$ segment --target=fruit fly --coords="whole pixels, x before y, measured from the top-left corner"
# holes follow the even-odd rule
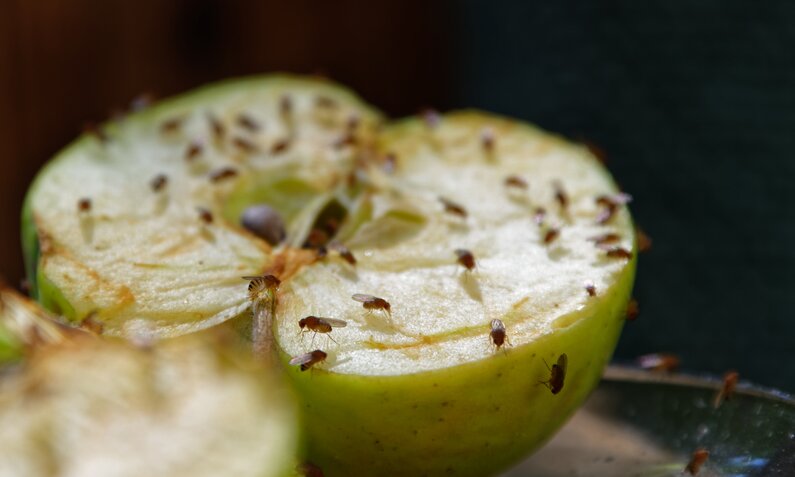
[[[79,199],[77,204],[77,208],[80,213],[87,213],[91,211],[92,207],[92,202],[90,198],[83,198]]]
[[[436,128],[441,121],[441,117],[440,113],[436,110],[431,108],[427,108],[419,112],[428,128]]]
[[[251,132],[257,132],[261,127],[259,123],[250,116],[246,114],[239,114],[236,119],[238,125],[247,130]]]
[[[597,224],[603,225],[611,221],[620,206],[631,202],[632,198],[629,194],[623,193],[619,193],[610,196],[606,195],[598,196],[595,200],[597,204],[603,208],[597,218]]]
[[[290,96],[285,95],[280,98],[279,107],[280,114],[284,117],[288,116],[292,113],[293,109],[293,104],[292,100]]]
[[[713,407],[717,409],[724,400],[729,400],[733,395],[740,375],[734,371],[729,371],[724,376],[722,385],[713,402]]]
[[[471,271],[475,269],[476,265],[475,259],[473,254],[469,250],[463,249],[457,249],[453,252],[457,255],[457,262],[464,267],[467,271]]]
[[[643,253],[649,251],[652,247],[652,240],[641,228],[637,227],[635,230],[636,234],[637,248],[639,252]]]
[[[328,244],[328,248],[335,251],[348,263],[353,266],[355,266],[357,262],[356,258],[348,248],[339,242],[334,241]]]
[[[468,214],[465,208],[461,205],[443,197],[439,197],[439,201],[441,202],[444,207],[445,212],[458,216],[462,218],[466,218]]]
[[[319,350],[314,350],[314,351],[298,356],[292,358],[289,362],[290,365],[300,365],[300,370],[305,371],[309,369],[313,366],[326,360],[327,356],[326,352]]]
[[[324,477],[324,474],[321,468],[314,464],[310,462],[305,462],[297,466],[296,470],[305,477]]]
[[[553,181],[554,196],[556,201],[559,205],[561,209],[566,210],[569,204],[569,198],[563,187],[562,183],[558,181]]]
[[[333,99],[329,97],[325,96],[318,96],[315,100],[315,104],[317,107],[330,109],[334,109],[338,107],[338,103]]]
[[[546,209],[542,208],[543,207],[539,207],[534,210],[533,222],[538,226],[544,225],[543,224],[546,217]]]
[[[626,249],[621,247],[612,247],[606,249],[606,256],[610,258],[617,258],[632,259],[632,253]]]
[[[244,138],[240,137],[235,137],[232,141],[233,145],[245,153],[255,153],[259,150],[257,146],[252,142]]]
[[[203,151],[203,147],[200,141],[192,141],[188,146],[185,152],[185,159],[190,162],[196,159]]]
[[[363,303],[363,307],[369,311],[375,310],[379,310],[384,311],[391,318],[391,304],[382,298],[376,297],[372,295],[364,294],[354,294],[352,297],[353,300]]]
[[[510,346],[510,342],[507,336],[506,329],[503,322],[499,319],[493,319],[490,324],[491,331],[489,335],[492,343],[498,350],[507,342]]]
[[[550,372],[550,377],[548,381],[541,381],[540,384],[544,384],[550,390],[552,394],[557,394],[563,389],[567,368],[567,355],[564,353],[559,356],[556,364],[553,364],[550,369],[549,365],[545,362]]]
[[[515,175],[511,175],[506,177],[503,184],[507,187],[519,189],[524,190],[528,189],[528,184],[526,180],[519,176]]]
[[[486,127],[481,130],[480,138],[481,140],[481,147],[486,153],[490,153],[494,151],[495,143],[495,135],[493,129],[489,127]]]
[[[639,305],[637,301],[633,298],[628,302],[625,316],[627,321],[635,321],[640,313]]]
[[[222,141],[225,137],[226,133],[226,129],[222,122],[215,116],[209,113],[206,117],[213,135],[214,139],[217,141]]]
[[[205,208],[201,207],[197,207],[196,209],[198,213],[200,219],[203,223],[208,224],[212,223],[213,221],[213,215],[211,211]]]
[[[709,456],[709,451],[702,448],[700,448],[693,452],[691,459],[685,468],[684,471],[694,476],[697,475],[702,465],[705,463]]]
[[[549,228],[544,235],[543,241],[545,245],[549,245],[550,244],[558,238],[560,234],[560,229],[558,228]]]
[[[665,353],[655,353],[643,355],[637,358],[637,362],[640,367],[646,370],[662,372],[673,372],[680,366],[680,359],[676,355]]]
[[[277,141],[271,146],[270,153],[273,154],[279,154],[287,150],[291,144],[289,139],[283,139],[278,141]]]
[[[600,235],[589,238],[589,240],[593,242],[598,246],[615,243],[621,240],[621,236],[615,233],[607,233]]]
[[[347,322],[343,320],[312,316],[307,316],[307,317],[300,319],[298,323],[303,333],[310,331],[314,332],[312,343],[314,343],[314,339],[317,333],[321,333],[326,334],[333,341],[335,340],[329,335],[333,328],[341,328],[347,326]]]
[[[588,294],[590,297],[594,297],[596,294],[596,288],[594,284],[590,282],[589,282],[585,284],[585,289]]]
[[[168,183],[168,176],[161,174],[159,174],[150,181],[150,186],[154,192],[160,192],[165,189]]]
[[[231,167],[223,167],[212,171],[209,175],[209,180],[214,183],[220,182],[227,179],[235,177],[239,174],[237,170]]]
[[[175,132],[179,130],[185,118],[179,117],[175,118],[172,118],[161,123],[160,128],[161,133],[166,134],[170,134]]]
[[[277,277],[267,274],[260,276],[247,276],[241,277],[245,280],[249,280],[248,291],[250,299],[253,301],[260,299],[263,293],[267,293],[271,294],[279,288],[281,282]]]

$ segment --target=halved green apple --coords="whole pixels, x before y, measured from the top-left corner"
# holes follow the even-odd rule
[[[92,334],[56,325],[11,291],[0,291],[0,327],[25,347],[22,364],[3,369],[0,392],[0,474],[20,477],[49,475],[72,476],[220,476],[283,477],[293,474],[298,438],[295,407],[281,379],[233,347],[220,335],[183,337],[151,345],[136,346],[119,339],[99,339]]]
[[[384,127],[378,114],[345,91],[326,83],[294,78],[266,78],[227,83],[184,96],[110,127],[105,141],[85,137],[62,153],[38,178],[29,195],[25,214],[29,263],[35,268],[40,299],[79,320],[91,312],[109,334],[128,336],[176,336],[234,319],[246,329],[249,305],[269,332],[251,337],[275,336],[276,347],[300,396],[309,443],[309,458],[331,475],[491,475],[514,462],[551,435],[593,389],[616,344],[635,274],[634,230],[625,203],[603,166],[584,148],[516,121],[478,112],[463,112],[403,121]],[[253,204],[277,211],[285,225],[285,240],[272,245],[245,230],[238,221]],[[241,275],[276,275],[282,282],[276,293],[248,294]],[[327,334],[302,333],[298,321],[312,315],[346,322]],[[493,319],[504,323],[507,342],[498,348],[491,336]],[[391,310],[368,302],[366,295],[385,299]],[[38,236],[38,259],[31,252]],[[324,353],[301,357],[318,348]],[[469,252],[475,261],[461,260]]]

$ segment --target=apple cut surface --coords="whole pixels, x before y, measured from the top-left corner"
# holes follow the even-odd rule
[[[0,475],[27,477],[47,475],[120,477],[127,476],[186,476],[285,477],[292,474],[298,442],[295,409],[289,393],[273,372],[252,361],[251,356],[230,347],[231,341],[221,335],[191,336],[139,347],[117,339],[100,339],[90,333],[51,322],[44,312],[7,289],[0,289],[0,330],[15,339],[0,344],[0,349],[23,349],[21,365],[5,364],[0,381]]]
[[[288,243],[302,241],[309,215],[328,201],[328,196],[346,176],[361,144],[368,144],[379,115],[342,88],[321,81],[279,76],[228,81],[182,96],[110,124],[97,135],[85,135],[59,154],[38,176],[29,193],[23,215],[23,239],[29,271],[41,302],[75,322],[91,314],[113,335],[175,336],[209,327],[239,315],[248,305],[242,275],[253,275],[271,267],[296,267],[302,263],[299,252],[294,260],[275,261],[272,247],[238,225],[241,212],[250,203],[267,202],[281,213],[288,225]]]
[[[491,475],[508,466],[545,440],[581,403],[597,383],[619,336],[634,277],[633,227],[625,207],[614,207],[607,221],[604,204],[624,201],[604,169],[587,150],[522,124],[482,113],[464,112],[443,116],[436,125],[412,119],[389,127],[379,138],[379,151],[395,161],[391,175],[372,170],[372,188],[361,196],[362,222],[342,237],[357,259],[355,268],[342,260],[329,259],[301,270],[282,287],[276,312],[278,344],[291,357],[320,346],[329,356],[306,374],[294,368],[291,375],[305,401],[311,456],[333,475]],[[333,329],[329,336],[298,333],[298,320],[309,315],[347,321],[345,327]],[[560,391],[549,392],[550,368],[564,353],[569,360]],[[366,309],[351,296],[366,293],[389,301],[390,313]],[[490,341],[490,322],[495,319],[503,321],[509,342],[498,350]],[[472,272],[457,262],[456,249],[468,249],[477,261]],[[595,246],[607,240],[609,247]]]

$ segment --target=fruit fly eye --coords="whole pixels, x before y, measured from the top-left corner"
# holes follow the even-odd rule
[[[165,121],[160,125],[160,129],[161,133],[166,134],[170,134],[175,132],[179,130],[183,124],[184,118],[179,117],[173,118]]]
[[[525,179],[516,175],[512,175],[505,178],[504,182],[505,186],[525,190],[528,188],[528,184]]]
[[[550,228],[545,234],[543,240],[544,244],[548,245],[549,244],[550,244],[558,238],[560,234],[560,229],[556,228]]]
[[[562,183],[558,181],[553,181],[554,196],[556,201],[561,209],[567,209],[569,204],[569,198],[563,187]]]
[[[213,222],[213,214],[207,209],[202,207],[198,207],[197,210],[200,220],[206,224],[209,224]]]
[[[84,213],[90,212],[92,208],[92,202],[90,198],[82,198],[78,200],[77,207],[79,212]]]
[[[153,178],[150,183],[150,186],[154,192],[160,192],[165,189],[168,183],[168,177],[162,174],[160,174]]]
[[[457,262],[461,265],[468,271],[473,270],[476,266],[474,255],[468,250],[464,249],[457,249],[453,252],[457,255]]]
[[[260,124],[254,119],[250,116],[244,113],[242,113],[237,116],[236,120],[238,125],[250,132],[258,132],[261,128]]]
[[[235,177],[238,175],[238,171],[234,168],[230,167],[223,167],[212,171],[209,175],[209,180],[214,183],[218,183],[227,179]]]
[[[439,201],[441,202],[444,207],[445,212],[458,216],[462,218],[466,218],[468,214],[466,210],[463,206],[443,197],[439,197]]]
[[[216,141],[220,141],[223,140],[226,134],[226,129],[222,122],[218,118],[211,114],[207,114],[207,120],[210,126],[213,136]]]
[[[705,449],[701,448],[693,452],[691,459],[685,468],[685,472],[689,473],[689,474],[694,476],[698,474],[702,465],[705,463],[709,456],[709,452]]]
[[[301,319],[300,319],[298,324],[301,329],[304,329],[307,324],[307,318],[303,318]]]
[[[495,144],[495,135],[493,129],[488,127],[482,129],[480,136],[481,146],[484,151],[488,153],[493,152]]]

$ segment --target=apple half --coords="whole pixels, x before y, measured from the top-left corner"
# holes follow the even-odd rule
[[[234,348],[223,334],[182,337],[153,345],[136,346],[120,339],[100,339],[88,332],[60,326],[12,291],[0,288],[0,329],[9,339],[0,343],[0,351],[17,350],[15,363],[5,362],[0,383],[0,475],[30,477],[46,475],[123,477],[128,476],[197,477],[201,476],[284,477],[293,475],[298,438],[296,411],[289,392],[275,373],[252,360],[251,355]]]
[[[514,463],[552,434],[593,390],[620,334],[634,277],[636,240],[626,201],[602,165],[584,148],[520,122],[480,112],[436,113],[385,125],[381,115],[345,90],[326,82],[292,77],[267,77],[226,82],[162,103],[77,141],[46,167],[30,190],[23,219],[27,259],[41,302],[77,322],[89,316],[102,323],[106,334],[133,337],[172,337],[230,322],[244,330],[252,328],[249,309],[266,312],[269,333],[300,396],[311,459],[331,475],[491,475]],[[270,243],[240,224],[249,207],[267,205],[284,225],[283,240]],[[270,274],[282,280],[277,292],[256,296],[239,277]],[[346,322],[345,326],[316,334],[298,326],[308,315]],[[508,339],[498,348],[491,334],[493,319],[502,322]],[[391,310],[363,305],[362,295],[383,298]],[[308,363],[300,357],[319,348],[326,360]]]

